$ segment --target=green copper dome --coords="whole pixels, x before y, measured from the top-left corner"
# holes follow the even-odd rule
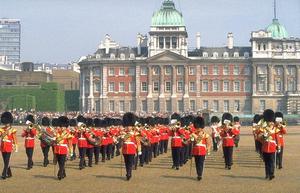
[[[279,23],[278,19],[273,19],[273,20],[272,24],[268,26],[266,30],[271,33],[272,33],[272,37],[275,39],[279,39],[288,38],[288,33],[285,28],[284,26]]]
[[[177,10],[176,10],[174,2],[171,0],[164,0],[163,4],[160,10],[159,10],[153,14],[152,19],[151,26],[185,26],[182,14]]]

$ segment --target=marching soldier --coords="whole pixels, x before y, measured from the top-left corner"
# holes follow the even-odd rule
[[[234,127],[236,127],[234,128],[240,131],[241,125],[239,119],[239,117],[235,116],[233,119],[233,123],[234,121],[233,126]],[[235,136],[234,139],[234,143],[236,148],[237,148],[240,140],[240,135],[239,134]]]
[[[60,180],[66,177],[65,164],[67,158],[68,152],[72,157],[72,134],[71,136],[69,129],[68,131],[69,124],[69,120],[67,117],[63,116],[62,116],[58,118],[58,122],[60,127],[57,129],[56,136],[56,144],[54,147],[54,151],[57,161],[59,168],[57,176],[59,180]]]
[[[167,125],[169,124],[169,119],[167,118],[163,118],[160,129],[160,154],[167,153],[169,138],[169,133],[170,131]]]
[[[181,136],[183,133],[184,132],[182,128],[180,128],[180,115],[176,113],[174,113],[171,117],[171,124],[170,122],[172,129],[171,134],[172,138],[171,139],[172,157],[173,163],[172,168],[176,168],[176,170],[179,170],[180,162],[182,154],[181,153],[183,145]]]
[[[218,151],[219,147],[220,139],[221,141],[220,136],[220,132],[219,125],[220,119],[218,117],[214,116],[211,119],[211,124],[212,134],[213,150],[214,151]]]
[[[91,118],[87,118],[86,121],[87,130],[86,135],[88,140],[86,152],[88,159],[88,166],[91,167],[92,167],[93,160],[94,146],[91,142],[91,140],[93,136],[92,129],[93,131],[93,119]]]
[[[70,159],[71,161],[76,160],[76,147],[78,142],[77,133],[77,123],[76,119],[70,119],[70,133],[72,136],[72,142],[73,154],[71,158]]]
[[[196,167],[197,175],[197,179],[199,182],[202,178],[203,171],[204,167],[204,163],[206,155],[207,154],[209,154],[211,147],[211,141],[210,137],[204,130],[205,125],[204,123],[204,119],[201,117],[196,117],[193,124],[196,130],[195,132],[191,134],[191,139],[193,143],[192,153],[195,158]]]
[[[225,169],[231,170],[231,166],[233,165],[232,159],[233,155],[234,137],[237,135],[239,135],[239,130],[233,127],[232,126],[233,117],[232,116],[230,113],[224,113],[222,117],[222,123],[220,135],[222,139],[223,148],[223,152],[225,161]]]
[[[263,120],[261,120],[259,124],[261,128],[260,129],[259,137],[262,139],[262,150],[263,158],[265,163],[265,167],[266,179],[273,180],[271,179],[275,178],[274,172],[275,168],[275,156],[277,148],[276,139],[276,129],[274,123],[275,115],[273,111],[274,110],[268,109],[264,111],[263,116]]]
[[[100,138],[102,134],[100,130],[101,124],[100,119],[96,118],[95,117],[94,122],[95,127],[92,131],[93,135],[97,137],[98,138]],[[97,144],[99,145],[95,145],[94,148],[95,166],[96,164],[97,166],[99,162],[100,150],[101,144]]]
[[[12,151],[13,151],[14,148],[16,153],[18,150],[17,139],[16,134],[17,130],[12,128],[11,125],[13,122],[13,117],[11,113],[9,112],[4,112],[1,116],[1,123],[5,126],[0,129],[1,150],[3,159],[4,167],[2,173],[2,179],[4,179],[12,177],[12,174],[11,169],[9,164]]]
[[[78,143],[79,159],[80,157],[79,166],[80,171],[86,167],[85,163],[85,159],[87,146],[88,141],[87,143],[86,131],[86,127],[85,123],[86,121],[84,117],[80,115],[77,118],[77,124],[78,128],[77,133]]]
[[[284,121],[283,120],[283,114],[280,112],[276,112],[275,115],[275,124],[277,135],[277,144],[278,142],[276,157],[276,166],[278,169],[282,169],[282,162],[283,156],[284,144],[285,146],[283,135],[285,135],[287,132],[286,125]]]
[[[28,115],[26,118],[26,120],[27,128],[23,130],[22,137],[26,138],[25,139],[25,143],[26,153],[28,159],[27,166],[27,170],[28,170],[32,169],[33,165],[33,158],[32,160],[35,144],[35,137],[37,133],[37,131],[34,125],[35,123],[35,121],[33,115]]]
[[[136,120],[136,116],[132,113],[125,113],[123,117],[123,125],[125,129],[126,134],[122,137],[123,139],[123,144],[122,151],[124,158],[126,169],[126,176],[127,180],[130,180],[132,176],[132,170],[134,163],[135,155],[138,151],[139,156],[141,154],[139,149],[140,145],[137,141],[134,132],[134,128]]]
[[[255,148],[256,152],[261,156],[262,159],[262,154],[261,149],[262,145],[261,140],[258,136],[258,135],[260,131],[260,126],[257,124],[259,123],[261,119],[263,119],[262,115],[260,115],[256,114],[253,118],[253,124],[252,128],[255,144]]]
[[[46,168],[49,163],[48,154],[49,154],[50,146],[50,145],[46,143],[46,142],[41,139],[40,140],[40,144],[44,158],[43,164],[44,168],[45,166]],[[50,127],[50,119],[47,117],[43,117],[42,120],[42,126],[45,127],[46,132],[49,133],[53,134],[54,135],[53,131]]]

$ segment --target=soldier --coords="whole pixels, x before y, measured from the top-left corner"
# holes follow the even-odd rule
[[[261,119],[262,121],[263,117],[264,116],[256,114],[253,118],[253,127],[252,125],[253,134],[255,142],[255,148],[256,152],[260,155],[260,158],[262,158],[262,142],[260,137],[258,136],[260,132],[260,126],[259,124]]]
[[[70,159],[71,161],[76,160],[76,147],[78,142],[77,133],[77,123],[76,119],[70,119],[70,133],[72,136],[72,142],[73,154],[71,158]]]
[[[238,116],[235,116],[233,119],[233,127],[236,127],[234,128],[240,131],[241,126],[240,121]],[[234,143],[236,148],[237,148],[240,140],[240,136],[239,134],[235,136],[234,139]]]
[[[139,147],[141,145],[137,143],[136,137],[134,133],[134,128],[136,120],[136,116],[132,113],[125,113],[123,117],[123,125],[125,129],[125,132],[123,136],[122,137],[124,143],[123,144],[122,151],[124,158],[126,169],[126,179],[129,180],[131,179],[132,175],[132,168],[134,164],[135,153],[136,155],[137,151],[140,156],[140,153],[141,155]]]
[[[192,153],[195,158],[196,167],[197,175],[197,179],[199,182],[202,178],[203,171],[204,167],[204,163],[206,155],[207,154],[209,154],[211,147],[211,141],[210,136],[204,131],[205,123],[204,125],[204,120],[202,117],[198,117],[194,119],[194,123],[193,124],[196,130],[196,131],[191,134],[191,139],[193,144]]]
[[[86,125],[87,127],[86,132],[85,136],[86,135],[88,143],[87,142],[87,147],[86,152],[88,159],[88,166],[91,167],[92,167],[93,159],[94,148],[94,144],[92,144],[93,132],[92,134],[93,126],[93,119],[91,118],[87,118],[86,121]]]
[[[40,139],[40,144],[44,158],[43,162],[43,166],[45,167],[49,164],[48,153],[49,155],[50,145],[46,143],[46,142],[42,140],[44,139]],[[50,127],[50,119],[47,117],[43,117],[42,120],[42,126],[45,127],[45,131],[49,134],[55,135],[54,134],[54,133],[52,129]]]
[[[218,117],[214,116],[211,119],[211,123],[212,135],[213,151],[218,151],[220,140],[220,130],[219,126],[220,120]]]
[[[225,161],[225,169],[231,170],[231,166],[233,165],[232,159],[233,155],[234,137],[239,134],[239,130],[233,127],[232,126],[233,117],[232,116],[230,113],[224,113],[222,117],[222,123],[220,135],[222,139],[223,148],[223,152]]]
[[[277,141],[278,147],[277,145],[276,162],[276,166],[278,169],[282,169],[282,162],[283,156],[284,144],[285,146],[283,135],[285,135],[287,133],[286,124],[283,119],[283,114],[280,112],[276,112],[275,115],[275,124],[277,136]]]
[[[16,134],[17,130],[12,128],[11,125],[13,122],[13,117],[11,113],[9,112],[3,112],[1,116],[1,123],[5,126],[0,129],[1,150],[3,159],[4,166],[1,178],[4,179],[12,177],[12,174],[11,169],[9,164],[12,151],[13,151],[14,148],[16,153],[18,150],[17,139]]]
[[[79,164],[79,168],[80,170],[84,169],[86,165],[85,164],[85,160],[87,145],[86,129],[86,125],[85,124],[86,120],[83,116],[79,115],[77,118],[77,124],[78,128],[77,132],[78,144],[79,157],[80,159]]]
[[[274,110],[268,109],[264,111],[263,115],[263,119],[260,123],[260,132],[258,136],[262,139],[262,150],[263,158],[265,163],[265,167],[266,179],[273,180],[271,179],[275,178],[274,172],[275,168],[275,156],[277,147],[276,140],[276,128],[274,124],[275,115],[273,111]]]
[[[96,136],[98,138],[102,137],[101,136],[101,134],[100,130],[101,124],[100,119],[96,118],[95,117],[94,122],[95,127],[92,131],[95,137]],[[94,149],[95,165],[98,165],[99,161],[100,151],[100,146],[101,144],[98,145],[96,145],[95,144]]]
[[[35,144],[35,137],[37,133],[37,131],[34,124],[35,124],[35,121],[33,115],[28,115],[25,120],[27,125],[27,128],[23,130],[22,137],[26,138],[25,139],[25,143],[26,153],[28,159],[27,166],[27,170],[28,170],[32,169],[33,165],[33,158],[32,160]]]
[[[169,121],[169,119],[167,118],[163,118],[161,123],[160,132],[160,154],[167,153],[169,138],[169,133],[170,131],[168,127]]]
[[[172,157],[173,163],[172,168],[176,168],[176,170],[179,170],[180,162],[182,154],[181,155],[182,147],[183,147],[181,135],[183,134],[183,129],[181,128],[180,121],[180,115],[176,113],[174,113],[171,117],[171,134],[172,138],[171,139]]]
[[[72,149],[73,151],[72,144],[72,134],[71,136],[69,129],[68,131],[69,124],[69,120],[67,117],[63,116],[61,116],[60,118],[59,116],[58,122],[60,127],[57,129],[56,136],[56,144],[54,147],[54,151],[57,161],[59,168],[57,176],[59,180],[60,180],[66,177],[65,164],[67,157],[68,151],[71,156],[72,154]]]

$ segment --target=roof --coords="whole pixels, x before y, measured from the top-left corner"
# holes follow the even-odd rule
[[[266,31],[270,32],[271,34],[272,32],[272,37],[275,39],[279,39],[288,38],[288,33],[284,26],[279,23],[278,19],[274,18],[276,19],[273,19],[272,25],[271,23],[266,29]]]
[[[157,11],[153,14],[152,19],[151,26],[157,27],[162,26],[185,26],[183,18],[182,13],[177,10],[176,10],[174,2],[171,0],[164,0],[164,1],[160,10]]]

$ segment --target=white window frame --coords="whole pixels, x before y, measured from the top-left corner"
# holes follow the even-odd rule
[[[125,82],[119,82],[119,92],[125,92]],[[121,85],[122,85],[122,86],[121,87]]]
[[[111,68],[109,68],[108,72],[109,70],[109,76],[114,76],[115,74],[115,70],[112,66]]]
[[[148,92],[148,86],[147,82],[141,82],[141,92]],[[144,88],[146,89],[143,89]]]

